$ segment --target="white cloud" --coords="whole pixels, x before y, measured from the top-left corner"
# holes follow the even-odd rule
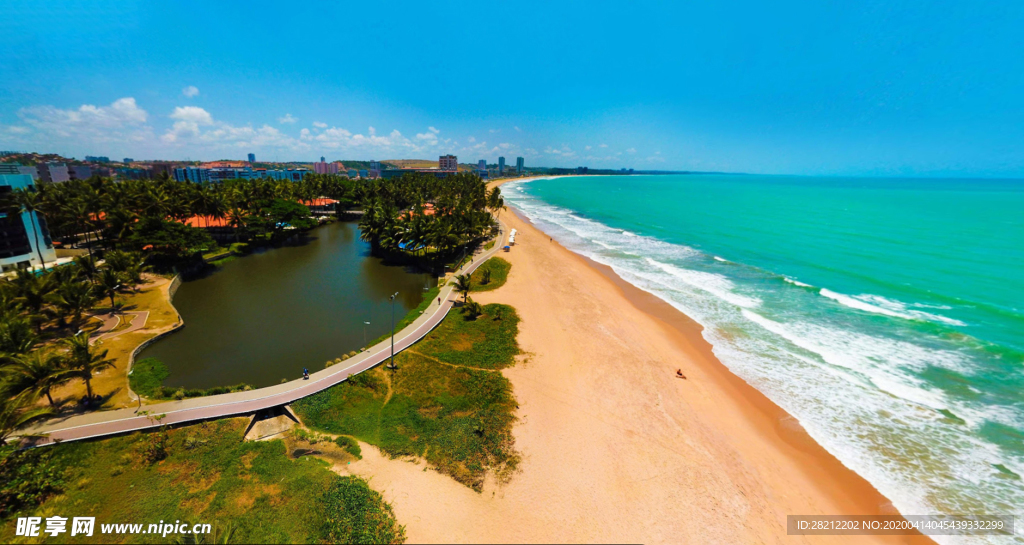
[[[197,87],[191,85],[182,89],[182,95],[189,98],[192,98],[199,95],[199,91]]]
[[[521,132],[521,129],[517,126],[515,126],[513,127],[515,131],[520,132]]]
[[[603,143],[598,146],[602,148],[607,148],[608,146],[607,144],[603,144]]]
[[[214,123],[211,114],[201,107],[189,106],[183,107],[176,107],[169,117],[176,120],[195,123],[199,125],[210,125]]]
[[[326,123],[320,122],[313,122],[313,125],[314,127],[322,129],[327,127],[328,126]]]
[[[585,150],[590,150],[593,148],[589,145],[587,145],[586,147],[585,145]]]
[[[433,144],[437,143],[438,139],[436,133],[432,132],[428,132],[424,133],[420,133],[416,134],[415,138],[426,143]]]
[[[500,129],[489,129],[489,133],[493,134],[501,132],[500,131]]]
[[[26,136],[31,128],[42,137],[50,139],[75,139],[81,142],[90,142],[139,141],[148,137],[152,130],[146,123],[148,116],[147,112],[139,107],[133,97],[125,97],[115,101],[108,106],[83,105],[76,109],[62,109],[51,106],[35,106],[19,109],[18,115],[27,127],[13,131]]]
[[[426,140],[419,139],[424,145],[418,145],[403,136],[398,130],[394,130],[387,136],[376,135],[376,128],[369,127],[368,134],[355,134],[343,128],[331,127],[317,134],[312,134],[306,131],[299,137],[310,142],[315,142],[317,149],[322,148],[336,150],[356,150],[360,153],[402,153],[408,151],[414,152],[422,150],[436,142],[437,138],[434,133],[428,132],[418,136],[425,136]]]
[[[497,146],[503,150],[507,150],[511,148],[512,147],[511,144],[507,143],[501,143]]]
[[[290,123],[294,123],[298,120],[289,114],[291,113],[286,113],[286,115],[280,118],[278,118],[278,122],[282,124]]]
[[[571,158],[576,157],[577,154],[572,149],[565,145],[560,148],[554,148],[549,146],[545,148],[545,153],[565,158]]]
[[[235,126],[228,123],[215,120],[210,113],[202,108],[192,106],[176,107],[169,117],[175,121],[172,128],[168,129],[161,139],[166,143],[202,145],[204,150],[220,148],[264,148],[268,147],[287,148],[294,150],[304,150],[309,148],[306,143],[284,134],[277,129],[265,124],[261,127],[245,126]]]
[[[431,126],[427,129],[431,132],[435,134],[439,134],[440,132],[441,131],[432,126]]]
[[[475,143],[476,141],[475,137],[471,136],[469,137],[468,138],[468,142],[471,143]]]
[[[636,149],[634,148],[630,148],[625,151],[628,153],[632,153],[630,154],[636,153]]]

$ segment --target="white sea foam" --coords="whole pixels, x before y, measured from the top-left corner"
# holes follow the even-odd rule
[[[702,324],[716,355],[736,374],[761,391],[800,421],[810,435],[849,467],[869,480],[904,513],[975,512],[980,504],[990,512],[1022,513],[1024,490],[1013,480],[993,477],[995,463],[1023,475],[1024,461],[972,433],[987,422],[998,422],[1021,429],[1024,416],[1019,407],[1003,407],[965,401],[927,381],[921,373],[939,367],[970,377],[974,366],[968,354],[895,336],[850,309],[904,319],[960,325],[951,319],[919,310],[923,307],[870,296],[853,297],[826,290],[771,290],[770,275],[749,267],[714,267],[707,256],[692,248],[626,232],[586,218],[583,214],[556,207],[535,199],[527,192],[510,196],[509,202],[565,246],[608,266],[628,282],[659,297]],[[950,411],[967,423],[957,424],[938,411]],[[826,305],[818,293],[843,305],[837,308]],[[809,288],[807,284],[786,277],[789,284]],[[950,538],[938,537],[941,543],[951,543]],[[984,538],[973,538],[972,543],[984,543]]]
[[[718,256],[713,256],[714,260],[721,262],[728,262],[727,260]]]
[[[819,293],[825,297],[836,301],[845,306],[866,312],[911,320],[915,320],[939,322],[956,326],[966,326],[964,322],[951,318],[923,311],[909,310],[905,304],[879,296],[867,294],[856,296],[848,296],[822,288]]]
[[[648,264],[652,265],[687,284],[713,295],[722,300],[743,308],[755,308],[762,303],[759,299],[742,295],[735,293],[736,286],[727,278],[718,274],[684,269],[668,263],[663,263],[648,257],[644,259]]]
[[[787,277],[784,277],[784,281],[791,284],[801,287],[808,287],[806,288],[814,287],[809,284],[804,283]]]

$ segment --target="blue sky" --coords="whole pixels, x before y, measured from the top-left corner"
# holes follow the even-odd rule
[[[794,174],[1024,176],[1024,3],[1018,2],[508,2],[334,2],[316,6],[262,2],[76,2],[7,0],[0,26],[0,149],[55,151],[68,155],[174,159],[242,158],[251,151],[268,160],[430,158],[452,151],[464,162],[524,156],[528,165],[695,170]]]

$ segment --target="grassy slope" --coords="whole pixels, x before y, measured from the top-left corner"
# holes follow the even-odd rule
[[[51,462],[66,483],[63,494],[52,496],[36,509],[21,508],[0,525],[0,542],[12,542],[16,516],[96,516],[96,531],[92,538],[70,537],[67,533],[52,541],[82,543],[114,542],[168,543],[171,539],[151,535],[121,536],[100,534],[100,523],[154,523],[177,520],[213,524],[222,532],[229,526],[234,529],[232,543],[277,543],[355,541],[382,543],[404,540],[404,529],[396,524],[390,507],[360,479],[332,474],[325,462],[309,457],[292,459],[286,455],[284,442],[240,442],[248,419],[240,418],[200,424],[161,432],[140,433],[98,441],[70,443],[47,448]],[[167,459],[149,463],[143,453],[162,436],[166,438]]]
[[[473,292],[491,291],[500,287],[506,282],[511,267],[511,263],[499,257],[492,257],[476,269],[471,276]],[[483,275],[485,270],[491,270],[491,278],[489,283],[483,284]]]
[[[519,319],[513,308],[506,305],[486,305],[486,314],[475,320],[466,320],[460,312],[453,312],[420,343],[395,357],[399,369],[393,372],[381,366],[363,373],[344,383],[293,404],[306,425],[329,433],[351,435],[376,446],[392,456],[414,455],[423,457],[440,471],[479,491],[487,471],[492,469],[501,478],[513,471],[518,461],[511,432],[516,404],[509,381],[497,371],[512,365],[519,350],[516,340]]]

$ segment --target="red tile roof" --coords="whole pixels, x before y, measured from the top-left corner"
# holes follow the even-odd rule
[[[333,199],[321,197],[310,200],[303,200],[299,201],[302,205],[309,206],[328,206],[333,205],[338,203],[339,201]]]
[[[183,223],[191,227],[203,228],[226,227],[230,226],[230,224],[226,218],[217,218],[210,216],[200,216],[196,215],[186,219]]]

